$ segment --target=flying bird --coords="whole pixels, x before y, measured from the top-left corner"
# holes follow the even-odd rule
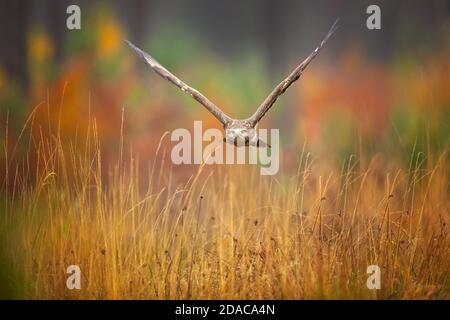
[[[317,48],[292,71],[289,76],[276,86],[273,90],[261,104],[253,115],[245,119],[235,119],[230,117],[201,93],[197,90],[189,86],[169,71],[159,63],[150,55],[137,47],[128,40],[124,40],[157,74],[169,81],[200,103],[220,121],[224,128],[225,132],[224,142],[230,143],[239,146],[244,146],[270,147],[270,145],[259,138],[255,128],[259,122],[268,111],[274,104],[280,95],[284,93],[289,86],[299,79],[303,72],[310,63],[318,54],[329,38],[338,28],[337,24],[338,20],[336,20]]]

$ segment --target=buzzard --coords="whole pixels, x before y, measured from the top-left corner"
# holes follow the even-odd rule
[[[291,72],[291,74],[275,87],[273,90],[261,104],[253,115],[245,119],[235,119],[230,117],[201,93],[197,90],[189,86],[169,71],[159,63],[150,55],[137,47],[129,41],[125,40],[130,47],[140,57],[159,75],[167,80],[188,94],[202,105],[218,119],[224,127],[225,133],[224,142],[230,143],[239,146],[252,146],[263,147],[270,146],[259,138],[255,128],[259,122],[268,111],[274,104],[280,95],[284,93],[289,86],[299,79],[303,72],[310,63],[318,54],[329,38],[338,28],[337,24],[338,20],[336,20],[317,48]]]

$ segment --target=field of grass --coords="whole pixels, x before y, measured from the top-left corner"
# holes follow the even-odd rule
[[[261,177],[257,166],[198,166],[189,179],[178,179],[170,163],[167,137],[162,139],[153,161],[142,164],[122,142],[126,132],[117,127],[117,160],[105,168],[95,119],[91,117],[85,133],[68,139],[61,136],[58,130],[46,135],[39,129],[31,130],[35,117],[31,114],[19,138],[25,142],[20,153],[9,141],[7,132],[3,140],[2,159],[4,164],[0,220],[2,281],[14,296],[24,298],[81,299],[299,299],[318,298],[406,299],[449,298],[449,240],[448,147],[434,155],[413,151],[408,165],[384,155],[375,155],[362,162],[357,153],[341,161],[342,166],[332,165],[308,152],[307,145],[300,149],[296,171]],[[71,264],[79,265],[82,275],[81,290],[68,290],[66,268]],[[366,285],[368,265],[378,265],[381,269],[381,290],[369,290]]]

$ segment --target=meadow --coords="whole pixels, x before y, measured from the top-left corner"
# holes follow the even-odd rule
[[[318,298],[322,299],[351,298],[448,298],[449,272],[448,237],[448,165],[446,151],[433,158],[419,153],[411,155],[409,167],[388,164],[380,157],[373,157],[364,167],[356,156],[348,158],[340,168],[326,168],[305,149],[300,153],[297,173],[291,175],[261,176],[257,167],[248,165],[202,166],[184,183],[178,183],[167,163],[167,146],[163,137],[154,161],[149,163],[147,173],[140,172],[137,157],[119,144],[119,158],[114,165],[104,169],[95,120],[91,120],[84,141],[63,142],[57,133],[47,138],[31,138],[24,158],[19,160],[6,153],[7,168],[1,220],[4,266],[17,272],[13,285],[25,298],[152,299],[278,299]],[[82,273],[82,290],[66,289],[66,267],[73,264],[80,266]],[[367,290],[368,265],[378,265],[381,269],[381,290]]]
[[[148,71],[135,72],[136,59],[123,44],[124,32],[112,17],[101,16],[90,30],[97,30],[95,35],[81,33],[66,43],[71,56],[60,69],[51,68],[52,40],[38,30],[30,36],[31,85],[28,93],[20,96],[0,71],[1,138],[0,165],[0,296],[30,299],[450,299],[449,252],[449,141],[450,106],[448,45],[423,57],[404,52],[383,64],[371,62],[360,48],[347,48],[333,65],[318,60],[281,100],[261,126],[280,129],[282,159],[278,175],[261,177],[258,165],[172,165],[170,158],[171,143],[166,131],[181,127],[191,128],[194,120],[202,119],[205,127],[219,127],[197,104]],[[194,40],[178,36],[181,53],[171,50],[172,37],[161,35],[148,44],[154,54],[235,117],[247,115],[281,77],[268,71],[263,59],[252,51],[228,63],[201,46],[188,46]],[[66,288],[68,265],[79,265],[82,274],[80,291]],[[369,265],[379,265],[381,272],[381,290],[369,290],[366,285]],[[13,106],[26,104],[20,112]]]

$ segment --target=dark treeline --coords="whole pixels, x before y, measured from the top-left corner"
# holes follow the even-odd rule
[[[261,50],[271,68],[285,68],[288,63],[297,57],[306,54],[326,31],[336,18],[340,18],[341,30],[332,45],[336,53],[354,43],[362,43],[372,59],[386,59],[397,47],[416,45],[425,47],[440,36],[438,30],[449,28],[450,2],[445,0],[425,1],[363,1],[359,0],[343,1],[326,0],[306,1],[293,0],[277,1],[252,0],[240,1],[219,1],[197,0],[193,1],[173,0],[122,0],[100,1],[76,0],[20,0],[16,1],[0,0],[0,64],[11,78],[18,82],[23,87],[27,87],[26,44],[27,30],[36,25],[43,26],[55,43],[55,60],[59,61],[63,59],[61,45],[68,31],[65,26],[67,5],[77,4],[81,7],[83,15],[98,2],[112,7],[121,23],[125,27],[130,38],[139,43],[165,27],[170,26],[180,27],[191,32],[214,51],[223,56],[232,55],[244,48],[251,47]],[[382,31],[370,31],[364,26],[367,17],[366,9],[369,4],[379,4],[382,10]]]

